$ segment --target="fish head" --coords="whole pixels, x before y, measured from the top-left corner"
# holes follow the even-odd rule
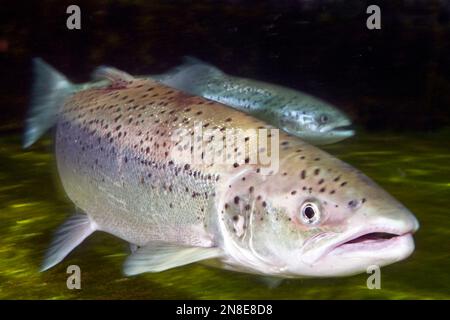
[[[346,139],[354,135],[354,130],[348,129],[352,123],[348,116],[338,109],[323,101],[307,95],[304,99],[294,99],[284,106],[280,111],[280,127],[285,131],[289,133],[302,138],[309,142],[317,145],[331,143]]]
[[[414,251],[414,243],[412,235],[419,227],[418,221],[411,212],[369,178],[350,166],[313,147],[313,154],[305,150],[286,156],[280,165],[280,169],[276,174],[269,176],[261,176],[252,171],[247,173],[230,183],[221,211],[224,245],[230,256],[228,263],[240,271],[284,277],[327,277],[346,276],[366,272],[371,265],[381,267],[407,258]]]

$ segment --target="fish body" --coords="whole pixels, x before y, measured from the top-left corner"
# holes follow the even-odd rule
[[[160,271],[195,262],[202,261],[231,270],[285,278],[343,276],[363,272],[371,265],[383,266],[406,258],[414,249],[412,234],[418,227],[418,222],[407,209],[359,171],[317,148],[295,137],[276,130],[265,122],[218,103],[177,90],[152,80],[138,79],[113,69],[101,69],[112,85],[73,93],[56,112],[56,156],[59,175],[66,194],[82,212],[70,219],[58,230],[41,269],[51,268],[94,231],[101,230],[117,236],[138,249],[126,260],[124,270],[127,275]],[[244,145],[222,135],[235,129],[243,130]],[[210,150],[216,150],[223,161],[200,161]],[[267,144],[253,149],[249,143],[268,137]],[[276,165],[263,163],[260,159],[269,151]],[[204,130],[211,129],[210,135],[197,135],[198,125]],[[201,151],[201,158],[192,159],[195,152]],[[238,154],[245,155],[241,162]]]
[[[250,114],[308,142],[317,145],[327,144],[337,142],[350,137],[354,135],[354,131],[347,128],[351,123],[350,119],[337,108],[322,100],[305,93],[292,89],[274,84],[229,75],[211,65],[202,62],[194,58],[187,57],[184,64],[175,68],[164,74],[152,76],[166,85],[228,105],[236,109]]]

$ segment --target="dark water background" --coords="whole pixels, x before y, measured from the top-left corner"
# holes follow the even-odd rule
[[[450,2],[443,0],[417,1],[216,1],[78,1],[82,14],[82,29],[70,31],[66,28],[66,8],[74,1],[1,1],[0,16],[0,298],[261,298],[385,298],[394,299],[417,298],[450,298],[450,149]],[[382,290],[368,290],[365,285],[367,275],[338,279],[290,280],[270,291],[253,276],[222,271],[194,265],[158,274],[126,278],[121,274],[121,265],[127,253],[126,244],[106,234],[95,234],[72,253],[61,265],[43,274],[36,272],[53,231],[74,209],[58,186],[49,136],[27,151],[20,150],[20,136],[31,84],[31,58],[40,56],[75,82],[87,81],[93,68],[102,64],[112,65],[133,74],[159,73],[179,63],[183,55],[191,55],[214,64],[228,73],[278,83],[314,94],[338,106],[352,117],[358,130],[357,137],[323,148],[365,172],[414,212],[422,224],[416,238],[417,249],[410,259],[382,269]],[[71,264],[79,264],[83,271],[83,290],[70,292],[66,287],[66,267]],[[379,4],[382,15],[382,30],[366,29],[366,9],[369,4]]]

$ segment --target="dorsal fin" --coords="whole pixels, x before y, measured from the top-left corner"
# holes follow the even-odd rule
[[[128,83],[132,81],[134,77],[127,73],[113,67],[104,66],[100,66],[95,69],[92,75],[93,78],[97,80],[102,80],[106,79],[112,82],[112,85],[115,86]]]
[[[183,64],[179,66],[178,67],[178,68],[183,69],[185,69],[192,66],[196,66],[201,67],[205,70],[212,74],[219,75],[223,74],[223,72],[218,68],[209,63],[206,62],[200,59],[190,56],[183,56],[183,60],[182,58]]]
[[[153,79],[173,88],[184,91],[191,94],[198,95],[202,95],[206,83],[207,83],[212,79],[221,79],[225,74],[219,69],[196,58],[185,56],[182,64],[171,69],[167,72],[163,74],[149,76]]]

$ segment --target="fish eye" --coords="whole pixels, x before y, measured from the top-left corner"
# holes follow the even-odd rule
[[[308,201],[302,204],[300,215],[301,215],[301,220],[306,224],[312,224],[317,223],[320,219],[320,211],[317,205],[313,202]]]
[[[326,114],[322,114],[319,119],[321,123],[327,123],[329,119],[327,115]]]

